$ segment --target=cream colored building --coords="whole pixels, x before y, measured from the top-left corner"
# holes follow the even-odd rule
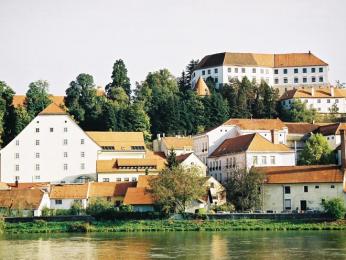
[[[319,165],[315,166],[300,166],[278,167],[257,167],[255,171],[265,174],[265,183],[262,192],[263,197],[262,198],[263,203],[262,210],[269,212],[290,212],[295,211],[299,212],[314,211],[323,211],[322,200],[326,200],[338,197],[343,199],[346,206],[346,199],[343,172],[339,166],[333,165]]]
[[[193,147],[193,142],[191,137],[178,136],[170,137],[163,136],[163,138],[159,134],[156,139],[153,142],[153,151],[156,152],[162,152],[164,153],[166,157],[168,157],[172,149],[173,149],[176,155],[179,156],[179,155],[193,152],[192,145]]]
[[[194,153],[189,153],[187,154],[183,154],[176,157],[177,160],[180,164],[182,166],[185,168],[193,167],[197,167],[200,171],[201,172],[201,176],[206,177],[207,167]]]

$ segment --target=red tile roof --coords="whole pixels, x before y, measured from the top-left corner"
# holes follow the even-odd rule
[[[51,104],[47,106],[44,110],[39,113],[39,115],[67,115],[67,112],[59,106],[57,104],[53,103],[51,103]]]
[[[44,192],[38,189],[13,189],[11,190],[0,190],[0,208],[8,208],[22,210],[33,210],[38,209],[41,203],[44,193]]]
[[[308,123],[297,123],[285,122],[284,124],[287,126],[289,135],[290,134],[302,134],[302,135],[311,133],[315,131],[315,130],[319,128],[319,125]]]
[[[138,188],[128,188],[124,199],[124,204],[131,205],[150,205],[154,204],[154,200],[152,194],[145,188],[140,188],[142,187]]]
[[[320,133],[325,136],[332,135],[340,134],[340,130],[346,130],[346,123],[334,123],[336,124],[331,124],[320,126],[316,131],[316,133]]]
[[[232,118],[225,122],[223,125],[235,125],[239,127],[240,129],[245,130],[281,130],[286,128],[285,124],[279,119],[240,119]]]
[[[178,162],[180,163],[186,160],[192,153],[185,153],[187,154],[183,154],[176,156],[177,163]]]

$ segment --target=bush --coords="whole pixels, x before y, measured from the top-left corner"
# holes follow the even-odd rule
[[[0,234],[4,232],[5,228],[5,223],[3,218],[1,216],[0,219]]]
[[[197,214],[207,214],[207,210],[204,208],[198,208],[200,209],[196,209],[195,212]]]
[[[44,207],[42,210],[42,216],[46,217],[47,216],[52,216],[52,210],[47,207]]]
[[[122,205],[119,207],[119,211],[122,212],[133,212],[134,210],[132,205]]]
[[[85,211],[81,202],[79,201],[74,201],[71,206],[70,210],[70,214],[73,215],[82,215]]]
[[[227,212],[231,212],[231,213],[235,211],[235,206],[232,204],[228,202],[222,205],[214,205],[212,208],[212,210],[216,212],[220,211]]]
[[[75,223],[69,223],[67,228],[68,232],[79,232],[84,233],[92,231],[92,229],[89,223],[82,223],[79,222]]]
[[[86,213],[89,215],[96,217],[100,215],[100,214],[104,214],[107,212],[111,212],[115,211],[114,207],[112,203],[113,202],[109,202],[103,199],[97,199],[97,200],[90,202],[86,209]]]
[[[322,205],[324,209],[324,211],[332,217],[336,219],[340,219],[344,218],[346,213],[346,209],[343,200],[340,198],[335,198],[328,200],[324,200],[322,201]]]

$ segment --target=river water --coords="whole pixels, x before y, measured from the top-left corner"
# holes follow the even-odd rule
[[[256,231],[232,232],[196,232],[144,233],[101,233],[79,234],[30,234],[4,235],[0,236],[0,259],[168,259],[172,258],[201,260],[206,259],[321,259],[346,259],[346,231],[304,231],[298,232],[292,231],[282,232]]]

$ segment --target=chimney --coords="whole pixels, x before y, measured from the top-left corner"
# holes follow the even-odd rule
[[[311,51],[309,50],[308,54],[311,55]]]
[[[345,141],[345,130],[341,129],[338,131],[340,131],[341,143],[341,168],[344,172],[346,168],[346,152],[345,148],[346,150]]]
[[[272,143],[274,144],[278,144],[278,134],[276,130],[272,129],[271,131],[271,135]]]
[[[333,88],[331,85],[330,90],[331,97],[334,97],[334,86]]]
[[[157,134],[157,140],[160,140],[161,138],[160,134]]]
[[[313,98],[315,94],[315,90],[313,86],[311,89],[311,95]]]
[[[164,134],[163,132],[162,137],[165,138],[165,133]]]

